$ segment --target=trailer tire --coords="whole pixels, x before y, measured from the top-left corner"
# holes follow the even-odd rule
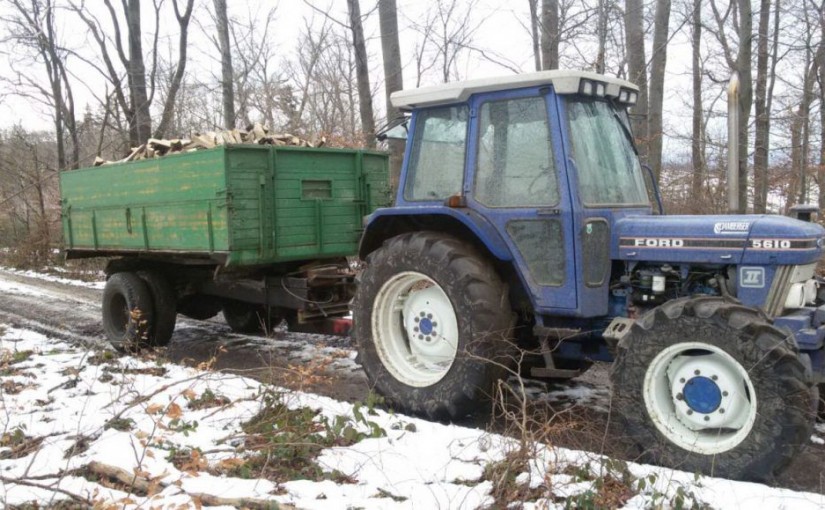
[[[177,316],[177,297],[174,289],[166,277],[157,271],[145,270],[136,272],[138,276],[145,282],[152,296],[153,306],[153,322],[150,328],[149,343],[154,346],[163,346],[168,345],[175,328]]]
[[[616,360],[611,371],[613,409],[617,411],[630,438],[637,444],[644,460],[687,471],[735,479],[770,480],[784,468],[810,437],[813,424],[811,377],[792,338],[772,325],[761,312],[721,298],[703,297],[672,300],[639,318],[618,346]]]
[[[381,247],[369,255],[354,298],[353,329],[361,363],[373,388],[384,397],[390,407],[435,419],[454,419],[487,409],[483,402],[490,399],[498,380],[512,363],[512,330],[514,319],[510,306],[507,288],[491,265],[471,246],[447,235],[435,232],[420,232],[400,235],[385,241]],[[398,309],[400,297],[404,299],[403,309]]]
[[[261,307],[253,304],[240,301],[228,300],[223,303],[222,312],[225,320],[233,332],[246,334],[260,332],[264,331],[263,324],[266,317]]]
[[[153,311],[154,307],[151,294],[147,285],[137,274],[129,272],[120,272],[110,276],[105,285],[102,301],[102,320],[104,332],[112,345],[119,350],[136,350],[148,344],[150,333],[149,328],[153,321]]]

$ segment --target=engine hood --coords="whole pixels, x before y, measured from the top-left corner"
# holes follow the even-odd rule
[[[613,236],[613,258],[624,260],[726,264],[777,264],[781,265],[804,264],[815,262],[821,258],[825,239],[825,229],[817,224],[776,215],[720,215],[698,216],[633,216],[617,220]]]

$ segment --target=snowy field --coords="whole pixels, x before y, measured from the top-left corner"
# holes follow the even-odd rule
[[[62,501],[85,506],[128,508],[271,508],[276,503],[285,508],[490,508],[502,490],[502,466],[522,466],[507,479],[512,493],[523,494],[523,508],[593,507],[594,502],[620,502],[626,509],[704,505],[714,508],[824,508],[825,496],[711,478],[656,467],[607,461],[596,454],[538,446],[525,463],[509,463],[518,447],[517,441],[471,428],[443,425],[312,395],[265,386],[252,379],[211,371],[207,362],[197,369],[77,347],[35,333],[6,326],[0,337],[0,505],[35,503],[45,507]],[[294,448],[297,437],[319,441],[318,448]],[[269,456],[262,463],[262,450]]]

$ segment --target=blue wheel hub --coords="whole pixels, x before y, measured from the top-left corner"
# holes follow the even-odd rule
[[[430,335],[433,330],[433,324],[431,319],[424,317],[419,322],[418,326],[422,334],[426,335]]]
[[[722,400],[722,393],[718,385],[712,379],[702,376],[697,376],[688,380],[685,384],[683,391],[684,399],[686,403],[693,411],[705,414],[712,413],[718,409]]]

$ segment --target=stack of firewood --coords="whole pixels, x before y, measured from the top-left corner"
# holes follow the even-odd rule
[[[189,138],[169,139],[158,139],[150,138],[145,144],[132,148],[129,154],[122,159],[115,161],[110,161],[97,157],[94,166],[156,158],[171,154],[207,149],[227,144],[249,144],[310,147],[320,147],[326,144],[326,139],[323,137],[316,141],[311,141],[289,134],[281,134],[271,133],[268,128],[257,123],[249,126],[244,130],[237,129],[193,135]]]

